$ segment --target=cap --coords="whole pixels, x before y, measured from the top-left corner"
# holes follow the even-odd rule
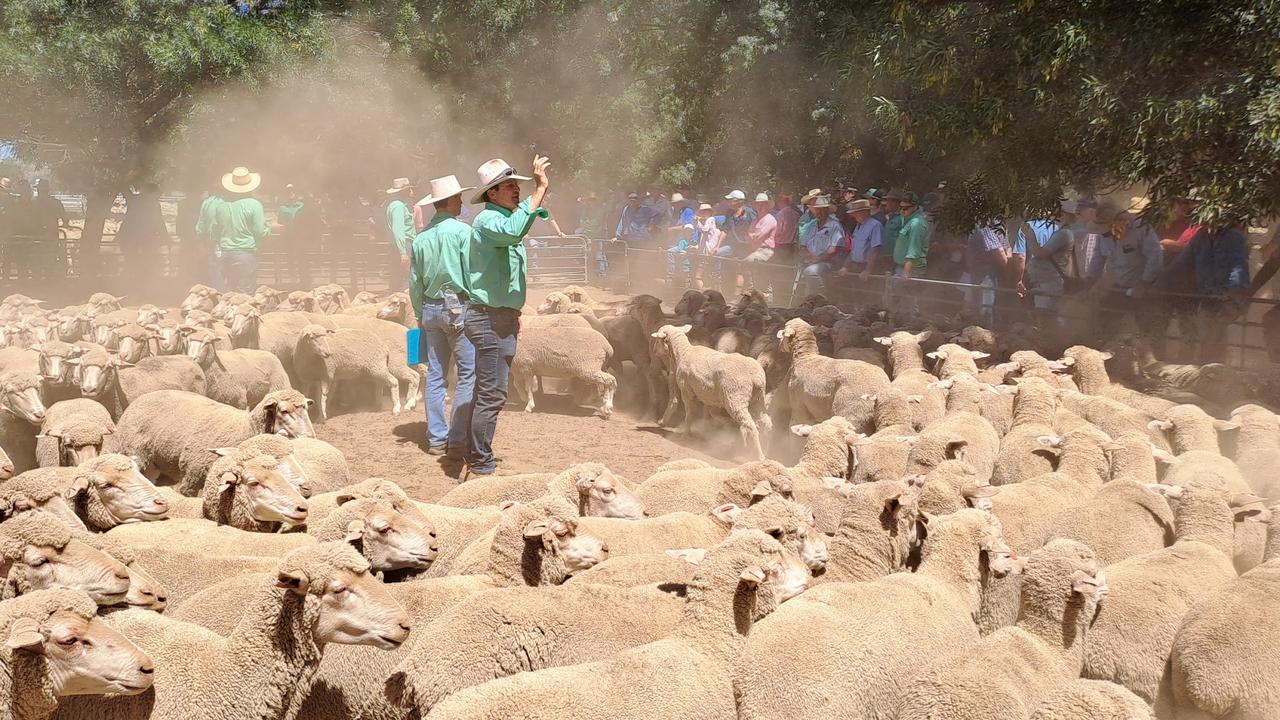
[[[770,202],[770,199],[767,193],[763,192],[759,192],[755,197],[755,202]]]
[[[629,192],[627,195],[627,199],[638,199],[639,197],[638,193],[634,192]]]
[[[724,197],[726,200],[730,200],[745,201],[746,197],[744,192],[740,190],[734,190]]]

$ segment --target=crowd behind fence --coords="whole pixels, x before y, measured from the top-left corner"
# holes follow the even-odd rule
[[[931,278],[900,279],[876,274],[868,278],[832,273],[814,280],[801,275],[802,264],[795,258],[759,262],[633,247],[624,242],[573,236],[530,237],[528,245],[530,285],[592,284],[621,293],[649,292],[673,297],[687,289],[717,289],[730,296],[742,287],[759,289],[773,305],[794,305],[812,293],[820,293],[836,304],[874,305],[893,310],[916,309],[923,313],[956,314],[964,310],[984,325],[999,329],[1033,321],[1030,295],[1013,290]],[[20,236],[0,245],[0,282],[6,292],[27,291],[46,296],[65,287],[68,298],[82,296],[85,285],[117,289],[154,283],[175,287],[206,279],[208,253],[170,238],[147,248],[149,266],[144,272],[132,263],[137,256],[108,234],[94,247],[87,247],[63,230],[55,241]],[[325,233],[304,243],[289,243],[277,233],[264,240],[258,252],[258,283],[290,291],[334,282],[355,290],[387,291],[390,266],[397,258],[389,242],[366,233],[343,235]],[[1241,367],[1258,367],[1274,361],[1263,333],[1262,313],[1279,304],[1276,300],[1251,298],[1226,331],[1226,361]],[[1063,322],[1088,330],[1104,326],[1113,310],[1097,302],[1067,302],[1058,310]],[[1198,298],[1163,292],[1163,309],[1152,312],[1178,317],[1178,308]],[[1186,339],[1187,319],[1156,324],[1170,329],[1162,340],[1173,343]]]

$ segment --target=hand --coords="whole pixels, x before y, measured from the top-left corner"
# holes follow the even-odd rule
[[[550,161],[548,157],[535,154],[533,165],[533,175],[538,187],[544,189],[549,188],[549,179],[547,173],[550,166]]]
[[[862,282],[866,282],[870,277],[870,273],[869,269],[864,269],[859,275],[859,277]]]
[[[1016,290],[1019,297],[1026,297],[1028,293],[1027,287],[1023,281],[1019,281],[1016,285]]]
[[[838,275],[844,277],[850,274],[846,267],[842,267],[835,273]]]
[[[403,253],[400,257],[400,263],[403,268],[408,268],[410,264],[410,259],[408,255],[403,255]]]

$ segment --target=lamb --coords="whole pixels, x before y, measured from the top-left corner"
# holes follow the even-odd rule
[[[1280,466],[1280,421],[1274,413],[1256,404],[1247,404],[1234,409],[1231,414],[1232,419],[1240,424],[1237,445],[1236,463],[1252,491],[1272,502],[1280,500],[1280,480],[1276,471]]]
[[[351,544],[369,561],[372,571],[381,579],[401,578],[427,568],[438,554],[438,548],[435,531],[429,525],[425,527],[395,509],[388,501],[379,499],[360,499],[345,503],[329,514],[322,523],[308,525],[308,533],[320,542],[342,540]]]
[[[1069,368],[1077,386],[1081,392],[1090,395],[1101,395],[1124,403],[1154,416],[1158,416],[1173,407],[1175,403],[1138,392],[1111,382],[1104,362],[1111,357],[1111,353],[1099,351],[1085,346],[1076,345],[1068,348],[1059,362]]]
[[[1125,688],[1110,682],[1080,679],[1072,681],[1043,701],[1031,716],[1030,720],[1156,720],[1150,709],[1144,701]]]
[[[97,456],[102,450],[104,439],[116,430],[107,408],[94,400],[81,398],[56,402],[47,409],[40,433],[37,437],[36,457],[39,467],[74,466]]]
[[[0,372],[0,452],[5,452],[13,466],[13,472],[20,473],[38,466],[37,449],[37,438],[38,428],[45,419],[46,409],[40,395],[40,384],[38,378],[24,372]]]
[[[130,403],[145,394],[160,390],[180,390],[204,396],[206,389],[206,381],[203,370],[191,359],[178,356],[148,357],[131,366],[103,349],[95,348],[68,362],[78,367],[80,378],[80,389],[84,397],[96,400],[106,407],[112,418],[118,420]]]
[[[689,435],[694,417],[709,408],[722,408],[738,427],[747,448],[761,461],[765,456],[760,441],[760,429],[769,430],[772,424],[765,410],[765,378],[763,369],[755,359],[739,355],[720,353],[709,348],[696,347],[690,344],[687,335],[690,327],[665,325],[652,335],[667,345],[675,363],[676,382],[685,411],[683,432]]]
[[[107,606],[123,603],[129,589],[129,572],[121,563],[75,536],[75,532],[50,513],[34,511],[21,513],[0,523],[0,560],[8,568],[0,594],[5,599],[61,585],[86,592],[99,605]]]
[[[647,514],[645,506],[625,480],[617,476],[599,463],[582,463],[571,466],[558,475],[540,473],[515,476],[496,476],[474,480],[459,486],[441,498],[439,504],[467,508],[495,505],[507,500],[529,502],[549,493],[559,496],[578,505],[580,516],[591,516],[636,519]]]
[[[277,532],[283,527],[304,524],[307,518],[308,504],[302,496],[277,470],[279,462],[275,457],[237,450],[216,460],[209,468],[203,491],[203,516],[221,525],[228,525],[245,531],[270,533]]]
[[[301,332],[294,351],[294,366],[301,385],[318,398],[318,417],[321,422],[328,418],[327,402],[335,381],[353,381],[366,383],[373,387],[384,387],[391,392],[393,403],[393,414],[399,414],[401,407],[398,380],[389,371],[389,351],[377,336],[367,331],[350,329],[330,330],[317,325],[308,325]]]
[[[1254,495],[1230,495],[1225,486],[1216,480],[1180,487],[1156,486],[1173,498],[1176,523],[1176,541],[1170,547],[1133,557],[1107,567],[1107,579],[1111,590],[1107,603],[1094,620],[1085,649],[1083,677],[1119,683],[1144,699],[1163,718],[1173,711],[1170,687],[1163,683],[1173,640],[1183,616],[1199,600],[1237,576],[1231,561],[1234,534],[1233,517],[1258,515],[1263,509],[1243,507],[1261,500]]]
[[[710,467],[662,467],[637,487],[637,495],[652,517],[675,512],[692,512],[722,504],[736,504],[744,507],[774,492],[787,497],[792,496],[792,485],[788,470],[776,461],[765,460],[749,462],[728,470]]]
[[[845,510],[835,534],[828,543],[829,560],[825,572],[816,582],[839,583],[858,582],[882,577],[903,568],[917,536],[920,488],[897,480],[850,486],[845,492]]]
[[[754,621],[770,612],[776,604],[773,588],[781,574],[781,546],[759,531],[738,531],[708,553],[689,589],[685,609],[669,638],[622,651],[611,659],[515,675],[456,692],[434,706],[426,717],[436,720],[521,717],[566,720],[607,716],[670,718],[700,717],[709,720],[736,720],[738,715],[733,678],[733,666]],[[601,685],[611,688],[609,693],[599,693]]]
[[[1013,425],[1007,434],[1000,440],[999,451],[996,457],[991,483],[996,486],[1020,482],[1053,471],[1053,457],[1046,457],[1043,445],[1038,441],[1039,437],[1053,434],[1056,405],[1055,389],[1046,382],[1038,378],[1033,377],[1020,380],[1015,400]]]
[[[292,388],[289,378],[279,360],[269,352],[247,348],[219,350],[216,346],[222,341],[211,330],[197,328],[186,335],[187,354],[204,372],[206,380],[206,393],[209,398],[238,409],[246,410],[256,405],[269,393]]]
[[[268,286],[263,285],[258,287],[253,294],[252,302],[266,311],[272,311],[279,305],[285,295],[283,291],[277,290]]]
[[[242,620],[227,638],[195,625],[133,608],[112,615],[109,622],[157,660],[154,692],[142,699],[120,698],[66,704],[66,718],[149,718],[153,720],[293,717],[309,688],[327,643],[369,645],[389,650],[400,646],[409,635],[407,614],[370,573],[368,563],[345,543],[325,543],[294,551],[280,561],[276,574],[261,576],[254,593],[241,603]]]
[[[938,378],[925,370],[921,344],[929,338],[932,332],[927,330],[916,334],[899,331],[887,337],[877,337],[874,341],[886,347],[892,375],[892,386],[911,396],[920,396],[921,401],[913,405],[913,423],[916,429],[923,429],[945,415],[946,393],[932,385]]]
[[[603,369],[609,364],[613,351],[607,339],[596,330],[565,327],[548,328],[534,327],[523,330],[521,341],[511,365],[511,383],[514,394],[525,398],[525,412],[532,412],[535,406],[534,393],[534,378],[543,376],[574,379],[596,386],[601,399],[599,413],[606,418],[611,416],[613,409],[613,398],[617,388],[617,380]]]
[[[285,312],[304,311],[309,313],[313,313],[317,312],[316,299],[314,293],[300,290],[289,292],[284,301],[279,304],[276,309],[277,312]]]
[[[408,365],[405,325],[373,317],[360,317],[339,313],[328,317],[337,329],[354,329],[367,331],[379,336],[389,353],[389,370],[405,388],[404,407],[408,411],[414,409],[418,400],[420,387],[425,371],[425,365]]]
[[[973,413],[959,412],[950,415],[932,424],[910,442],[911,448],[908,453],[907,474],[925,474],[945,460],[952,459],[964,460],[973,467],[978,478],[985,479],[992,476],[1000,440],[990,422]]]
[[[48,720],[63,697],[75,695],[137,695],[151,687],[154,670],[151,660],[144,652],[101,619],[95,618],[97,607],[85,593],[67,589],[50,589],[33,593],[0,604],[0,634],[6,639],[0,654],[0,704],[12,720]]]
[[[194,394],[175,390],[162,390],[147,394],[129,405],[120,419],[116,436],[119,452],[133,456],[144,470],[168,477],[183,495],[194,496],[201,492],[208,469],[216,457],[209,448],[232,446],[257,434],[279,433],[291,437],[314,436],[305,408],[312,402],[294,390],[271,392],[249,413]]]
[[[1090,549],[1074,541],[1058,539],[1031,554],[1024,568],[1021,604],[1017,626],[1002,629],[980,640],[969,653],[943,660],[906,687],[896,716],[902,720],[1003,719],[1029,718],[1038,705],[1063,686],[1078,677],[1083,661],[1085,634],[1098,604],[1107,594],[1107,584],[1100,566]]]
[[[114,351],[118,348],[115,329],[134,322],[137,313],[136,309],[120,308],[117,302],[116,307],[110,310],[104,310],[91,308],[87,311],[92,329],[92,338],[94,342]]]
[[[80,397],[80,392],[75,374],[75,366],[69,362],[73,358],[78,357],[90,349],[81,344],[75,345],[57,340],[50,340],[40,344],[38,351],[38,367],[42,385],[41,393],[47,404],[51,404],[60,400],[74,399]]]
[[[350,306],[350,299],[345,289],[336,284],[328,284],[317,287],[313,291],[316,301],[318,312],[328,315],[333,315]]]
[[[657,397],[657,374],[659,363],[654,359],[649,338],[651,332],[657,329],[647,330],[644,321],[630,312],[613,317],[598,319],[590,308],[574,303],[561,311],[580,316],[586,319],[592,328],[606,337],[612,350],[608,366],[616,378],[624,377],[623,361],[631,361],[636,367],[637,374],[643,383],[642,395],[652,407]],[[548,296],[549,303],[556,292]],[[663,408],[656,408],[660,414]]]
[[[1170,655],[1170,682],[1179,718],[1237,717],[1252,720],[1280,717],[1280,626],[1275,622],[1277,598],[1280,594],[1280,505],[1271,506],[1267,562],[1210,592],[1185,614],[1174,638]]]
[[[103,532],[122,524],[157,521],[166,519],[170,507],[153,484],[142,475],[136,462],[126,456],[108,453],[88,460],[77,467],[55,469],[42,480],[66,498],[75,515],[92,531]]]
[[[791,356],[791,366],[785,386],[785,399],[790,405],[793,423],[808,423],[835,415],[841,415],[850,421],[858,432],[870,432],[874,418],[872,404],[862,397],[876,393],[890,385],[889,379],[882,368],[859,361],[828,358],[819,354],[812,326],[797,317],[788,321],[778,333],[780,351]]]
[[[919,671],[924,655],[937,662],[959,656],[978,643],[979,635],[972,616],[978,609],[980,589],[988,572],[1002,573],[1012,569],[996,520],[979,510],[963,510],[953,515],[931,519],[919,569],[914,573],[897,573],[862,583],[828,583],[814,588],[782,607],[753,627],[738,683],[742,690],[741,717],[745,720],[761,718],[890,718],[898,704],[903,686]]]
[[[184,313],[196,310],[208,312],[218,305],[221,295],[216,289],[202,284],[196,284],[191,287],[187,296],[180,305],[180,310]]]

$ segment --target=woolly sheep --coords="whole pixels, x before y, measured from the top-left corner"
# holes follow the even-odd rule
[[[85,591],[100,605],[114,605],[124,601],[129,589],[129,573],[123,564],[74,536],[74,532],[51,514],[32,510],[0,522],[0,558],[9,568],[3,583],[3,597],[7,599],[38,590],[61,586]]]
[[[199,365],[205,374],[207,397],[238,409],[247,409],[258,404],[264,396],[272,392],[291,389],[290,381],[279,360],[269,352],[245,348],[220,350],[216,346],[223,341],[209,330],[198,329],[186,334],[187,355]]]
[[[587,570],[577,573],[567,580],[565,585],[602,585],[623,588],[634,588],[656,585],[665,591],[680,591],[692,579],[696,566],[691,561],[704,556],[707,550],[700,548],[667,550],[659,553],[627,555],[609,558]]]
[[[971,507],[984,510],[991,510],[992,504],[989,498],[998,493],[999,488],[981,482],[974,472],[972,467],[962,461],[950,460],[943,462],[922,479],[923,483],[919,501],[920,513],[939,516],[949,514]]]
[[[13,472],[20,473],[38,466],[36,453],[38,428],[45,418],[46,409],[40,395],[40,384],[38,378],[23,372],[0,372],[0,450],[6,454],[13,466]]]
[[[128,323],[110,328],[110,340],[98,343],[108,348],[115,348],[121,360],[130,363],[136,363],[144,357],[160,353],[154,352],[155,342],[159,340],[158,333],[150,329],[133,322]]]
[[[404,325],[373,317],[360,317],[339,313],[328,317],[337,329],[356,329],[370,332],[379,337],[388,350],[388,368],[391,373],[404,388],[404,410],[411,410],[415,408],[419,397],[420,386],[425,372],[425,365],[408,365],[407,347]]]
[[[282,528],[305,523],[309,507],[305,499],[277,470],[279,462],[275,457],[237,450],[219,458],[210,466],[203,490],[203,516],[220,525],[226,525],[251,532],[275,533]]]
[[[783,606],[753,627],[738,683],[742,691],[741,716],[744,720],[763,718],[891,718],[905,682],[916,674],[926,658],[935,662],[960,655],[978,642],[979,636],[974,620],[986,566],[1002,573],[1010,566],[997,522],[989,515],[978,510],[964,510],[957,514],[931,519],[919,569],[914,573],[896,573],[868,582],[822,584]]]
[[[194,310],[209,311],[216,307],[221,297],[221,293],[214,288],[201,284],[196,284],[191,287],[186,297],[179,306],[181,311],[185,313]]]
[[[738,531],[708,553],[689,589],[685,608],[670,637],[623,651],[606,660],[515,675],[461,690],[435,705],[427,717],[437,720],[522,717],[567,720],[605,716],[671,718],[699,717],[708,720],[734,720],[738,717],[733,680],[734,665],[753,622],[773,609],[776,603],[771,588],[780,573],[781,546],[759,531]],[[611,688],[606,694],[599,691],[602,686]]]
[[[64,696],[107,694],[133,695],[144,692],[151,686],[154,669],[150,658],[134,644],[95,616],[97,610],[92,599],[83,592],[63,588],[38,591],[0,604],[0,636],[6,640],[0,650],[0,704],[12,720],[48,720]]]
[[[910,443],[907,467],[907,474],[924,474],[945,460],[960,459],[971,465],[980,479],[991,478],[1000,441],[990,422],[973,413],[961,412],[949,415],[925,429]]]
[[[496,528],[473,541],[454,561],[448,569],[449,574],[487,574],[497,586],[542,585],[558,585],[575,572],[589,568],[604,559],[608,552],[607,546],[592,533],[582,528],[581,524],[592,520],[633,525],[639,521],[615,521],[599,518],[579,518],[575,507],[567,500],[549,495],[527,504],[505,503]],[[427,575],[436,574],[434,566]]]
[[[636,495],[631,485],[599,463],[579,463],[558,474],[539,473],[513,476],[495,476],[468,481],[452,490],[440,499],[439,504],[467,508],[499,504],[504,501],[529,502],[549,493],[556,495],[578,505],[580,515],[637,519],[647,514],[645,505]]]
[[[62,401],[53,404],[47,409],[40,433],[37,437],[37,462],[40,467],[73,466],[95,457],[101,452],[105,436],[114,433],[115,427],[106,408],[96,401],[82,398]]]
[[[156,659],[155,690],[144,698],[113,698],[91,702],[67,703],[65,717],[117,720],[125,718],[216,720],[235,717],[292,717],[312,680],[327,643],[360,644],[390,649],[400,646],[409,635],[407,614],[368,571],[368,563],[345,543],[326,543],[296,550],[281,560],[276,573],[260,577],[255,593],[241,600],[241,623],[225,638],[198,626],[148,612],[133,609],[113,614],[108,621]]]
[[[1042,702],[1031,716],[1030,720],[1156,720],[1151,710],[1143,700],[1122,686],[1104,681],[1079,679],[1069,683]]]
[[[137,550],[175,548],[197,548],[203,553],[213,556],[281,556],[302,546],[314,544],[315,540],[304,533],[273,534],[248,532],[226,525],[219,525],[209,520],[173,517],[163,522],[124,524],[111,529],[107,534]]]
[[[131,403],[120,418],[116,435],[116,447],[119,452],[133,456],[144,470],[168,477],[182,494],[192,496],[200,494],[209,468],[216,457],[210,448],[233,446],[257,434],[283,434],[292,437],[313,436],[314,432],[306,412],[310,401],[294,390],[279,391],[268,394],[249,413],[191,393],[173,390],[151,392]]]
[[[328,316],[309,312],[280,311],[261,313],[256,307],[246,305],[237,307],[231,321],[230,337],[234,348],[253,348],[267,351],[276,356],[292,379],[297,380],[293,362],[293,352],[303,328],[312,324],[331,329],[336,328]]]
[[[1082,393],[1108,397],[1152,415],[1157,416],[1173,407],[1175,403],[1142,393],[1111,382],[1105,366],[1105,361],[1111,358],[1111,353],[1100,351],[1084,346],[1077,345],[1065,349],[1060,363],[1069,368],[1077,386]]]
[[[795,499],[811,507],[815,515],[818,529],[825,533],[833,533],[839,524],[845,505],[835,490],[845,486],[853,473],[854,455],[848,441],[855,428],[845,417],[836,415],[814,426],[800,425],[792,427],[792,433],[807,439],[796,464],[787,469]]]
[[[313,291],[317,304],[318,312],[331,315],[339,312],[343,309],[350,306],[350,300],[346,290],[337,284],[327,284],[316,287]]]
[[[912,404],[913,425],[920,430],[945,415],[946,392],[932,385],[938,378],[926,371],[921,343],[925,341],[932,335],[932,330],[914,334],[898,330],[887,337],[876,337],[875,341],[886,348],[892,375],[891,386],[906,394],[920,397],[922,401]]]
[[[70,361],[79,368],[81,393],[87,398],[95,399],[107,408],[112,418],[118,420],[130,403],[145,394],[161,390],[180,390],[204,396],[207,386],[203,370],[190,358],[175,356],[146,357],[131,367],[103,349],[95,348]]]
[[[976,378],[980,371],[977,365],[977,361],[989,358],[989,353],[976,350],[971,350],[959,344],[953,343],[944,343],[932,352],[926,353],[926,357],[936,361],[934,372],[941,379],[950,379],[963,374]]]
[[[0,485],[0,521],[33,510],[40,510],[54,516],[69,528],[88,530],[64,493],[65,488],[78,474],[77,468],[40,468],[27,471]]]
[[[1184,613],[1204,597],[1237,576],[1231,561],[1234,530],[1233,517],[1259,515],[1262,507],[1243,508],[1260,500],[1256,495],[1232,496],[1223,484],[1211,481],[1181,487],[1157,486],[1173,498],[1177,540],[1171,546],[1107,566],[1108,601],[1094,619],[1085,648],[1083,675],[1087,678],[1110,681],[1125,686],[1155,708],[1157,714],[1165,718],[1172,712],[1170,688],[1163,684],[1171,646]]]
[[[895,480],[852,486],[844,491],[845,505],[839,527],[828,543],[829,558],[825,573],[815,581],[822,583],[858,582],[878,578],[902,569],[916,540],[920,489],[905,482]]]
[[[896,716],[902,720],[975,720],[1028,718],[1038,705],[1056,691],[1079,676],[1088,626],[1100,601],[1106,596],[1107,586],[1101,567],[1090,549],[1071,540],[1055,540],[1030,555],[1024,568],[1021,607],[1016,626],[1001,629],[979,641],[968,653],[942,660],[906,687]]]
[[[460,508],[475,508],[500,504],[504,501],[527,502],[534,500],[547,493],[547,483],[556,477],[556,473],[527,473],[512,475],[495,475],[475,477],[451,489],[437,500],[437,504]]]
[[[841,415],[853,424],[856,431],[867,432],[872,429],[873,405],[862,397],[877,392],[889,386],[890,380],[882,368],[859,361],[828,358],[819,354],[812,327],[803,320],[796,318],[788,321],[778,333],[780,351],[791,356],[791,365],[785,388],[785,399],[790,405],[792,422],[803,423],[821,420],[834,415]]]
[[[1235,460],[1244,478],[1254,492],[1270,501],[1280,500],[1280,479],[1276,472],[1280,465],[1280,421],[1274,413],[1258,405],[1248,404],[1231,411],[1232,419],[1240,424],[1237,445],[1238,449]]]
[[[603,369],[609,364],[613,351],[607,339],[596,330],[567,327],[535,327],[523,329],[520,345],[511,363],[511,382],[513,394],[525,399],[525,412],[532,412],[535,406],[534,391],[534,377],[568,378],[595,386],[600,397],[599,413],[606,418],[611,416],[613,409],[613,398],[617,388],[617,380]]]
[[[316,493],[336,491],[352,484],[351,474],[343,453],[327,442],[311,437],[290,438],[275,434],[259,434],[241,442],[236,447],[241,450],[274,456],[280,463],[277,470],[306,498]]]
[[[308,525],[308,533],[319,541],[342,540],[351,544],[369,561],[373,572],[384,579],[390,579],[392,575],[409,574],[426,569],[437,556],[438,548],[435,531],[429,526],[424,527],[410,517],[399,512],[387,500],[366,498],[345,503],[327,515],[322,523]]]
[[[728,470],[708,466],[688,468],[663,466],[637,487],[636,492],[652,517],[675,512],[697,512],[719,504],[734,504],[745,506],[773,492],[791,497],[793,491],[788,470],[776,461],[766,460],[749,462]]]
[[[856,484],[901,478],[905,472],[910,448],[909,439],[914,437],[915,431],[910,407],[911,399],[895,387],[867,396],[874,404],[876,433],[870,436],[856,436],[847,439],[852,450],[854,470],[851,480]]]
[[[387,347],[375,335],[367,331],[350,329],[332,330],[316,325],[308,325],[301,331],[294,352],[294,366],[300,383],[318,399],[318,419],[323,422],[328,416],[327,403],[336,382],[363,383],[373,391],[375,397],[381,397],[381,387],[391,392],[393,404],[392,412],[397,415],[401,410],[398,380],[390,373]]]
[[[219,554],[219,548],[211,548],[212,554],[163,545],[155,545],[135,547],[113,533],[95,536],[115,543],[116,550],[111,551],[114,557],[121,547],[128,549],[124,553],[136,558],[136,563],[125,563],[132,570],[134,564],[146,567],[146,572],[156,583],[164,588],[168,614],[184,620],[181,611],[189,600],[204,590],[232,578],[242,578],[273,571],[279,563],[281,557],[244,554]],[[235,605],[231,627],[239,619],[244,592],[229,598]],[[256,549],[246,545],[242,547],[225,547],[220,549],[230,553],[242,552],[251,553]],[[282,537],[302,538],[304,543],[311,544],[315,540],[304,535],[295,534]],[[278,548],[281,554],[300,546],[296,542],[292,546]],[[131,595],[133,590],[133,578],[131,573]]]
[[[1056,407],[1055,389],[1046,382],[1038,378],[1032,377],[1020,381],[1015,399],[1013,425],[1000,441],[991,480],[992,485],[1003,485],[1020,482],[1052,471],[1054,464],[1052,458],[1046,457],[1043,446],[1037,438],[1054,434],[1054,414]]]
[[[149,480],[142,475],[137,465],[132,459],[122,455],[108,453],[89,460],[74,468],[67,468],[49,478],[50,484],[66,498],[76,514],[90,530],[106,531],[118,525],[162,520],[166,518],[169,510],[168,503]]]
[[[1089,395],[1067,389],[1060,389],[1056,391],[1060,402],[1060,407],[1070,411],[1082,419],[1091,423],[1114,438],[1130,432],[1139,432],[1147,435],[1150,443],[1163,450],[1169,450],[1170,446],[1163,432],[1149,427],[1153,416],[1124,403],[1105,396]]]

